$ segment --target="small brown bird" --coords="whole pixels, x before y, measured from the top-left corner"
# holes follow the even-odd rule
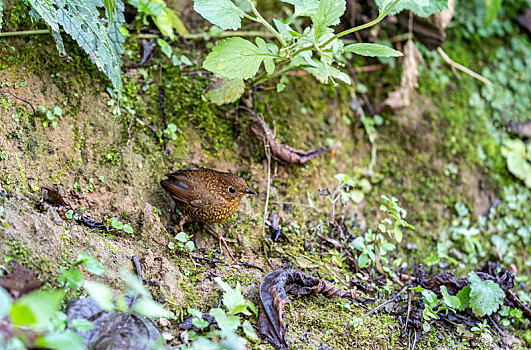
[[[167,191],[175,202],[176,206],[182,213],[179,223],[179,227],[183,232],[183,226],[186,221],[197,221],[202,222],[216,235],[220,242],[220,249],[222,240],[231,257],[232,256],[225,240],[210,224],[221,222],[229,217],[236,211],[243,196],[247,194],[256,194],[247,185],[244,179],[237,175],[231,173],[202,168],[187,168],[171,174],[167,174],[168,179],[162,180],[161,183],[162,188]]]

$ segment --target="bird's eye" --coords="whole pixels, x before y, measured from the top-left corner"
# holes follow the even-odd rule
[[[228,189],[230,193],[235,193],[236,191],[233,187],[229,187]]]

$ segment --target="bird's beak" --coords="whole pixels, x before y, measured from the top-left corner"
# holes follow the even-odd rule
[[[256,195],[256,193],[250,189],[248,187],[245,191],[246,194],[249,194]]]

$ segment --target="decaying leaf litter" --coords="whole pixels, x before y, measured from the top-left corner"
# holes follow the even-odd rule
[[[352,268],[366,274],[366,275],[371,277],[369,277],[370,281],[377,285],[379,284],[382,286],[386,279],[385,276],[381,275],[373,270],[366,271],[359,269],[358,270],[356,266],[356,262],[353,258],[352,260],[354,260]],[[419,317],[415,318],[412,314],[419,315],[419,310],[425,306],[422,304],[417,302],[417,306],[416,310],[414,306],[416,301],[411,301],[412,307],[408,307],[410,311],[401,314],[402,317],[406,316],[406,320],[410,320],[405,322],[406,326],[408,326],[409,322],[413,322],[412,320],[419,320]],[[334,236],[333,238],[325,236],[319,233],[318,236],[322,240],[321,244],[325,245],[330,243],[334,248],[338,249],[342,249],[342,243],[339,243],[338,237]],[[477,320],[479,319],[475,319],[470,315],[462,317],[464,316],[457,317],[450,322],[456,323],[456,319],[469,326],[470,329],[477,325]],[[397,271],[397,273],[403,277],[402,282],[400,278],[395,279],[399,282],[395,282],[398,284],[402,283],[403,285],[403,280],[407,281],[413,280],[414,271],[414,267],[409,270],[405,271],[407,270],[402,269],[402,271]],[[199,257],[199,259],[206,259],[207,262],[210,258],[210,262],[214,265],[223,263],[223,261],[215,258],[205,257]],[[349,234],[348,229],[344,229],[342,223],[331,223],[335,227],[341,227],[341,230],[344,234],[342,235]],[[360,288],[360,290],[366,289],[366,284],[362,281],[355,281],[356,285]],[[378,305],[385,305],[381,307],[393,311],[391,307],[389,307],[390,303],[384,302],[382,299],[382,304],[375,304]],[[294,153],[300,155],[300,151],[287,148],[283,148],[290,152],[297,151]],[[481,276],[486,277],[496,280],[495,274],[493,272],[488,276]],[[406,294],[405,290],[397,297],[402,297]],[[417,331],[423,327],[421,323],[420,326],[415,330]],[[343,254],[352,254],[347,251]],[[418,340],[416,335],[412,338]],[[373,292],[369,290],[369,296]],[[439,291],[433,291],[440,294],[440,289]],[[290,259],[289,257],[286,257],[286,261]],[[381,308],[377,308],[376,311],[381,310]],[[286,157],[293,157],[291,154]],[[289,333],[289,323],[288,325],[288,335]],[[419,339],[421,336],[420,331],[419,333]],[[432,290],[429,288],[424,288],[428,290]],[[492,322],[492,326],[496,323]],[[436,321],[431,322],[436,324]],[[264,130],[268,130],[265,127]],[[272,219],[272,222],[276,221]],[[525,308],[523,308],[523,309],[525,313]],[[283,144],[279,146],[284,146]],[[478,273],[479,277],[481,275]],[[487,321],[491,322],[490,320]],[[289,161],[286,162],[289,163]],[[271,225],[274,226],[276,225]],[[515,305],[517,304],[512,304]],[[438,316],[441,317],[443,316]],[[449,329],[452,330],[454,329]],[[289,334],[288,337],[289,339]]]

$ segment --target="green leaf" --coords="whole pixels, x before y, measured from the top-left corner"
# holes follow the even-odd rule
[[[172,49],[168,42],[165,40],[161,38],[158,38],[157,40],[157,44],[161,49],[161,50],[169,59],[172,55]]]
[[[461,301],[459,297],[450,295],[447,290],[446,286],[442,285],[440,289],[443,297],[444,303],[449,307],[453,309],[459,310],[461,307]]]
[[[460,305],[461,305],[459,309],[461,311],[469,307],[470,299],[470,295],[471,287],[469,286],[465,286],[463,289],[458,292],[457,296],[460,300]]]
[[[168,37],[172,40],[175,40],[174,29],[179,35],[189,34],[186,28],[176,12],[173,10],[167,7],[163,0],[151,0],[151,2],[155,2],[162,3],[163,7],[159,14],[155,15],[151,15],[152,20],[163,35]]]
[[[317,61],[311,60],[317,66],[313,67],[307,67],[303,68],[310,73],[319,81],[324,84],[328,84],[333,78],[340,80],[348,84],[352,84],[351,83],[350,77],[346,74],[335,68],[321,61]]]
[[[151,294],[148,290],[143,284],[140,280],[139,277],[131,273],[124,269],[120,271],[121,278],[126,282],[128,289],[128,295],[139,295],[146,298],[151,298]]]
[[[12,299],[10,294],[4,289],[0,286],[0,320],[4,318],[9,312],[11,308],[12,303]]]
[[[399,227],[395,226],[394,225],[393,230],[394,236],[397,242],[401,242],[403,237],[403,234]]]
[[[45,292],[41,290],[38,290],[25,295],[15,301],[12,305],[10,313],[12,323],[16,326],[24,326],[36,331],[41,331],[47,329],[51,319],[60,308],[63,295],[62,291]]]
[[[163,318],[161,317],[172,319],[176,318],[172,312],[167,310],[160,304],[151,299],[147,298],[141,298],[135,302],[133,306],[133,310],[139,314],[145,316],[149,318]]]
[[[82,331],[89,330],[95,327],[95,326],[93,323],[86,319],[81,318],[77,318],[72,320],[70,325],[77,330]]]
[[[364,43],[358,43],[345,46],[343,49],[344,52],[352,52],[356,54],[364,56],[377,57],[396,57],[403,56],[402,53],[387,46],[378,44]]]
[[[124,232],[125,232],[129,234],[133,234],[133,229],[131,225],[129,224],[124,224],[123,227]]]
[[[310,16],[314,25],[314,29],[315,37],[319,38],[328,31],[325,30],[330,26],[339,24],[340,18],[344,13],[346,9],[346,0],[320,0],[317,9],[315,13]]]
[[[3,13],[3,9],[4,11],[5,7],[3,0],[0,0],[0,33],[2,29],[3,17],[2,19]]]
[[[263,60],[267,58],[276,58],[266,47],[261,49],[249,41],[238,37],[221,40],[207,57],[203,64],[204,68],[220,76],[230,79],[247,79],[253,77],[257,72]]]
[[[239,99],[243,94],[245,90],[245,85],[243,79],[234,79],[226,80],[228,79],[214,77],[211,82],[211,83],[205,92],[205,97],[212,102],[218,105],[226,104],[231,103]]]
[[[182,231],[178,233],[175,237],[175,239],[181,242],[186,243],[184,242],[188,241],[188,236],[184,231],[183,233]]]
[[[448,8],[448,0],[400,0],[393,8],[388,14],[391,15],[398,13],[404,10],[410,10],[417,15],[421,17],[426,17],[434,13],[440,12]],[[386,0],[375,0],[377,4],[381,11],[383,11],[389,6],[392,1]]]
[[[220,27],[225,30],[231,29],[236,30],[241,27],[241,19],[246,15],[244,11],[235,5],[229,0],[194,0],[194,10],[210,22]]]
[[[507,166],[510,172],[518,178],[524,181],[525,185],[529,188],[531,188],[531,163],[528,162],[528,157],[526,147],[522,140],[516,139],[509,139],[504,141],[504,144],[501,151],[502,155],[506,158],[507,162]]]
[[[496,17],[498,13],[500,8],[501,8],[502,0],[485,0],[486,12],[486,23],[487,25],[491,23]]]
[[[93,281],[85,281],[83,286],[88,293],[91,298],[104,310],[108,312],[114,311],[113,294],[112,290],[106,285],[102,283]]]
[[[84,265],[87,269],[87,270],[93,274],[98,275],[104,274],[106,271],[102,264],[100,262],[90,255],[85,253],[79,253],[77,259],[77,263],[75,264],[80,264]]]
[[[483,281],[475,272],[469,272],[468,277],[470,284],[470,306],[476,316],[481,316],[490,315],[494,312],[496,312],[503,303],[505,293],[498,284],[490,280]]]
[[[245,334],[249,339],[253,341],[257,341],[259,338],[251,324],[249,320],[245,320],[242,325],[243,330]]]
[[[79,289],[81,286],[84,279],[82,274],[80,270],[73,268],[75,269],[67,269],[61,268],[60,271],[62,275],[65,279],[65,287],[66,287],[74,289]]]
[[[209,322],[208,321],[201,318],[195,318],[192,320],[192,324],[196,327],[200,329],[207,328],[205,327],[209,326]]]
[[[227,308],[230,315],[234,315],[240,313],[247,315],[251,315],[247,309],[249,307],[256,309],[251,302],[246,300],[241,293],[241,287],[238,282],[234,290],[219,277],[213,278],[224,291],[223,298],[223,305]]]
[[[294,5],[295,9],[294,14],[296,16],[309,16],[316,13],[319,5],[319,0],[282,0],[280,1]]]
[[[230,335],[236,331],[240,325],[240,317],[236,316],[228,316],[222,309],[218,308],[212,308],[209,313],[213,316],[218,324],[218,325],[221,330],[221,334],[223,338]]]
[[[76,349],[85,349],[86,347],[81,336],[74,332],[70,330],[66,330],[65,332],[57,333],[51,333],[37,337],[35,340],[34,345],[39,348],[53,349],[57,350]]]
[[[368,265],[369,260],[370,262],[369,256],[367,253],[363,253],[359,256],[358,261],[358,266],[359,268],[363,268]]]

